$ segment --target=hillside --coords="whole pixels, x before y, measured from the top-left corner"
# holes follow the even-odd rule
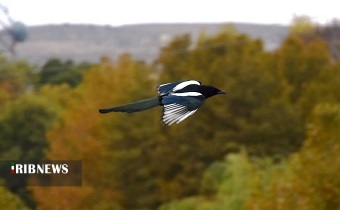
[[[70,25],[72,24],[38,26],[29,28],[29,38],[23,43],[19,43],[16,47],[16,59],[25,59],[32,63],[44,63],[48,58],[55,57],[63,59],[71,59],[77,61],[89,61],[96,62],[101,56],[106,55],[115,58],[121,53],[130,52],[135,58],[140,60],[151,61],[155,59],[161,46],[163,46],[167,43],[176,35],[190,33],[194,41],[203,30],[208,34],[212,34],[218,32],[226,23],[219,24],[155,24],[129,25],[117,27],[90,25]],[[251,37],[264,39],[265,47],[268,50],[274,49],[279,46],[288,33],[287,27],[276,25],[243,24],[233,24],[238,32],[247,34]]]

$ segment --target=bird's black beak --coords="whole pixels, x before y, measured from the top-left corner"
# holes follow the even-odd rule
[[[227,93],[221,90],[220,90],[216,93],[219,94],[227,94]]]

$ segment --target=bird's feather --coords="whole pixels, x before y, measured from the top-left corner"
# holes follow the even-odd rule
[[[201,84],[200,81],[192,80],[187,80],[185,81],[170,83],[163,84],[159,86],[158,87],[158,93],[161,95],[166,95],[172,92],[182,89],[187,86],[190,85],[194,84],[199,85]]]
[[[194,114],[197,110],[204,102],[208,98],[218,94],[226,93],[212,86],[201,85],[200,81],[192,80],[185,80],[187,81],[176,82],[163,84],[158,86],[158,90],[159,96],[154,98],[147,99],[139,101],[124,105],[99,110],[100,113],[117,112],[125,112],[130,113],[137,112],[145,110],[152,108],[156,106],[163,106],[163,113],[161,118],[164,124],[171,125],[174,123],[180,123],[191,115]]]
[[[197,111],[197,110],[203,103],[205,99],[203,95],[198,95],[198,94],[194,96],[178,96],[174,95],[164,96],[162,101],[163,107],[163,112],[162,119],[163,123],[169,125],[169,126],[174,123],[179,123]]]
[[[203,96],[201,93],[197,92],[184,92],[182,93],[170,93],[170,95],[179,96]]]
[[[151,98],[142,100],[128,104],[120,106],[110,108],[102,109],[99,110],[100,113],[117,112],[125,112],[130,113],[137,112],[152,108],[156,106],[161,105],[159,97],[154,97],[156,98]]]

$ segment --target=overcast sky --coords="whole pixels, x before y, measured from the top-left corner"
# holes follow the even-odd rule
[[[309,16],[314,22],[321,23],[325,23],[329,22],[335,18],[340,19],[340,0],[283,0],[279,1],[271,0],[170,0],[166,1],[162,0],[52,0],[0,0],[0,4],[8,8],[11,17],[28,25],[56,24],[67,23],[85,23],[116,26],[128,24],[145,23],[165,23],[174,22],[178,23],[195,22],[240,22],[255,23],[278,24],[289,24],[294,16],[305,15]]]

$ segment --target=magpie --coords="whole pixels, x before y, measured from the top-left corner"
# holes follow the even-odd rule
[[[142,100],[132,103],[120,106],[113,107],[111,108],[99,109],[99,113],[120,112],[133,113],[149,109],[158,106],[163,106],[163,110],[161,118],[164,124],[171,126],[174,122],[178,124],[197,111],[197,110],[204,102],[208,98],[218,94],[227,94],[223,91],[211,86],[201,85],[201,82],[196,80],[187,80],[183,81],[163,84],[158,86],[158,96],[156,97]]]

